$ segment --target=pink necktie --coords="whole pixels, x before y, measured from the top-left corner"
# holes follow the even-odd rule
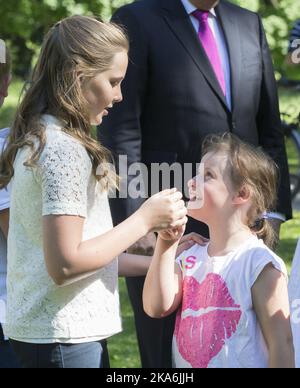
[[[226,94],[226,90],[225,79],[223,70],[221,62],[217,45],[215,39],[208,22],[209,11],[205,11],[196,10],[192,14],[199,22],[199,28],[198,35],[204,49],[209,59],[218,81],[225,96]]]

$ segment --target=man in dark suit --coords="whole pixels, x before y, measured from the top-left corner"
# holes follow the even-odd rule
[[[282,177],[278,193],[278,212],[270,214],[277,226],[283,221],[291,217],[291,204],[287,161],[279,113],[277,92],[272,63],[262,24],[258,15],[222,0],[140,0],[119,9],[112,20],[126,27],[130,40],[130,64],[123,86],[124,101],[114,108],[99,130],[99,139],[117,155],[128,155],[128,163],[143,162],[148,166],[152,163],[199,163],[201,156],[201,146],[206,134],[232,132],[245,141],[263,147],[279,165]],[[143,313],[141,297],[144,278],[127,279],[129,294],[134,308],[137,331],[143,367],[171,367],[171,342],[174,319],[152,320]],[[115,223],[119,223],[137,209],[143,199],[112,199],[111,207]],[[149,236],[131,250],[142,252],[151,246],[150,240],[154,236]],[[187,229],[202,233],[207,233],[203,225],[190,220]]]

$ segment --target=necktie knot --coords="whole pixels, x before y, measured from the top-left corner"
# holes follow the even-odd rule
[[[209,11],[207,11],[195,10],[192,14],[198,21],[203,23],[207,23],[209,14]]]

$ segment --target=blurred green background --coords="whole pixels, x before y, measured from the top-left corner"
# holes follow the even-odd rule
[[[13,52],[15,74],[21,77],[26,76],[37,53],[45,33],[52,25],[60,19],[73,14],[93,14],[102,18],[108,20],[113,12],[122,5],[132,2],[132,0],[16,0],[0,0],[0,38],[8,41]],[[280,74],[286,71],[283,59],[286,53],[288,32],[296,18],[299,17],[300,10],[299,0],[230,0],[233,2],[258,13],[262,16],[272,53],[276,70]],[[300,78],[300,75],[295,72],[294,76]]]
[[[0,128],[11,125],[23,84],[28,77],[35,61],[44,35],[48,28],[60,19],[72,14],[94,14],[108,21],[112,12],[122,5],[131,2],[130,0],[21,0],[0,0],[0,38],[8,42],[13,55],[14,80],[10,87],[9,96],[0,112]],[[289,31],[294,21],[300,17],[300,5],[299,0],[233,0],[231,1],[256,12],[262,16],[273,57],[277,80],[284,76],[290,79],[300,79],[300,67],[289,67],[285,61]],[[129,302],[124,280],[120,279],[120,291],[124,331],[110,340],[109,345],[112,367],[139,367],[140,364],[134,327],[133,313]],[[284,224],[281,233],[281,241],[277,252],[285,261],[289,269],[297,241],[300,235],[300,202],[295,204],[294,219]],[[294,121],[300,110],[300,89],[279,88],[281,112],[287,112],[292,116],[287,120]],[[296,156],[295,149],[287,142],[290,164],[294,163]]]

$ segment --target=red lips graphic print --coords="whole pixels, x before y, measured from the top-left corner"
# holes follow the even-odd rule
[[[184,360],[186,360],[194,368],[207,368],[210,362],[222,349],[226,341],[235,333],[242,314],[240,306],[236,304],[231,296],[227,286],[222,277],[216,274],[210,273],[201,284],[193,277],[185,277],[183,288],[184,289],[182,307],[177,316],[175,331],[175,336],[179,352]]]

